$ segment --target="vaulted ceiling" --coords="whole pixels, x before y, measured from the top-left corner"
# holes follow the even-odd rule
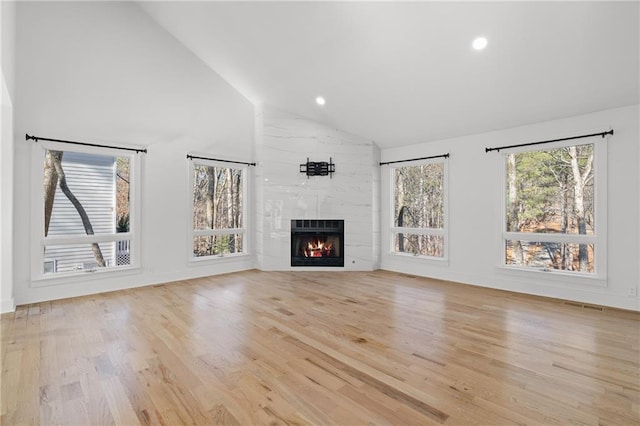
[[[382,148],[402,146],[550,120],[639,102],[640,2],[531,2],[139,2],[148,14],[253,103],[265,102],[372,140]],[[489,40],[484,51],[472,50],[471,41],[481,34]],[[322,108],[314,102],[318,95],[327,99]]]

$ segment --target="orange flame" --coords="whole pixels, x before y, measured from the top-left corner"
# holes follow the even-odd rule
[[[307,242],[306,248],[302,251],[305,257],[329,257],[333,249],[333,244],[331,243],[326,244],[325,242],[315,239]]]

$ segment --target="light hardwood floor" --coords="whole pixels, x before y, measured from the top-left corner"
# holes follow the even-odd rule
[[[543,424],[626,425],[639,424],[640,378],[639,374],[640,314],[612,309],[597,310],[552,300],[384,272],[245,272],[18,307],[16,313],[2,315],[2,365],[1,424],[122,424],[241,424],[324,424],[472,425]]]

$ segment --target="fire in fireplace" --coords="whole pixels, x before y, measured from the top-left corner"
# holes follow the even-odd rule
[[[331,242],[324,241],[320,238],[314,238],[307,242],[307,246],[303,250],[303,255],[306,257],[332,257],[333,251],[333,243]]]
[[[295,219],[291,221],[291,266],[344,266],[344,220],[321,220],[323,219],[309,220]]]

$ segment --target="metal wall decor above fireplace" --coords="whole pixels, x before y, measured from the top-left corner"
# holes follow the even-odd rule
[[[324,219],[293,219],[291,222],[291,266],[333,266],[344,267],[344,220]]]

